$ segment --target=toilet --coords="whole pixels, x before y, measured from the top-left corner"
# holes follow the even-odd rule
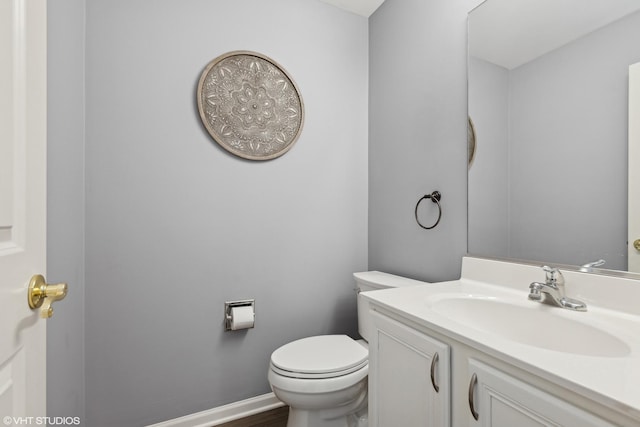
[[[358,293],[380,289],[425,284],[423,282],[375,271],[366,272],[354,273],[357,294],[358,330],[363,339],[355,340],[346,335],[325,335],[303,338],[281,346],[272,353],[268,375],[270,386],[276,397],[289,406],[289,415],[287,427],[368,427],[367,411],[368,341],[373,327],[368,315],[369,305]]]

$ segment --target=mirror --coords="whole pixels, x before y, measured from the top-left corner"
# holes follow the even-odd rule
[[[628,90],[629,66],[640,61],[640,0],[487,0],[469,14],[468,107],[475,132],[475,157],[468,172],[468,252],[473,255],[577,266],[605,259],[604,269],[627,271],[627,206]]]

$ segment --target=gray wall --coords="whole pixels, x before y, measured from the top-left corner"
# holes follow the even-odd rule
[[[269,392],[266,376],[270,353],[284,343],[305,336],[328,333],[357,334],[352,272],[367,269],[367,158],[368,20],[317,1],[283,0],[272,1],[150,0],[87,0],[87,107],[86,176],[86,421],[89,426],[135,426],[181,416]],[[301,90],[306,110],[304,129],[296,145],[284,156],[268,162],[244,161],[225,152],[203,131],[195,105],[195,89],[201,72],[209,61],[231,50],[253,50],[271,57],[288,71]],[[256,329],[224,333],[222,323],[225,300],[256,298]]]
[[[467,112],[466,55],[466,28],[467,12],[480,1],[416,0],[387,0],[370,19],[369,186],[369,269],[376,269],[431,281],[454,279],[460,276],[461,257],[466,253],[467,223],[467,156],[466,133]],[[432,230],[421,230],[414,218],[414,207],[419,198],[438,189],[442,194],[442,221]],[[421,204],[424,223],[436,218],[435,205],[426,201]]]
[[[318,2],[294,0],[263,1],[86,1],[86,102],[82,98],[83,48],[77,45],[84,25],[81,2],[73,12],[64,9],[78,0],[51,5],[51,61],[59,69],[50,75],[50,120],[64,120],[50,129],[50,272],[58,280],[68,280],[78,296],[66,323],[51,323],[49,333],[68,338],[49,342],[50,396],[63,389],[70,399],[50,397],[50,413],[83,416],[85,426],[138,426],[210,408],[267,392],[266,369],[271,350],[292,339],[318,333],[345,332],[354,335],[356,323],[352,271],[378,269],[432,281],[459,277],[461,256],[466,252],[466,14],[476,2],[388,0],[369,21],[352,15]],[[289,153],[273,161],[255,164],[230,156],[209,139],[198,122],[194,99],[196,81],[207,62],[223,52],[247,48],[271,56],[291,73],[303,93],[307,117],[302,137]],[[222,302],[237,298],[257,298],[257,327],[246,332],[222,333]],[[443,192],[443,220],[432,232],[420,229],[412,218],[415,201],[435,188]],[[65,377],[52,374],[60,367],[69,368],[68,350],[74,355],[75,370]],[[53,243],[61,241],[67,228],[73,237],[56,257]],[[69,86],[74,97],[58,112],[57,95],[68,94]],[[69,201],[79,210],[69,216],[54,214]],[[86,417],[82,408],[83,386],[86,390]],[[64,326],[74,326],[73,335],[65,335]],[[86,114],[86,145],[81,142]],[[81,293],[86,275],[86,294]]]
[[[57,0],[48,3],[48,193],[47,278],[49,282],[68,282],[69,292],[64,301],[55,304],[55,316],[47,321],[47,412],[49,416],[77,416],[84,420],[84,323],[84,125],[85,121],[84,102],[84,0]]]

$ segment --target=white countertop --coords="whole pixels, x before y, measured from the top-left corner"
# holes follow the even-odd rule
[[[629,279],[580,274],[569,272],[565,273],[568,297],[579,297],[588,303],[588,312],[577,312],[528,300],[528,285],[533,281],[544,281],[544,275],[539,268],[491,260],[464,258],[462,278],[456,281],[427,284],[369,292],[363,294],[371,303],[379,305],[425,327],[482,351],[501,360],[628,415],[640,421],[640,315],[630,308],[640,307],[640,300],[628,301],[640,293],[640,280],[630,284]],[[588,355],[551,350],[506,339],[497,334],[480,329],[467,322],[456,320],[455,315],[434,310],[434,302],[449,297],[479,297],[490,296],[513,301],[527,310],[553,310],[552,315],[597,328],[623,341],[628,347],[626,354],[614,355]],[[494,275],[501,278],[490,283],[483,280]],[[540,334],[553,333],[553,330],[540,330]],[[589,334],[585,333],[582,339],[589,340]],[[536,328],[536,323],[525,327]],[[501,273],[509,274],[507,280]],[[603,293],[602,286],[607,286]]]

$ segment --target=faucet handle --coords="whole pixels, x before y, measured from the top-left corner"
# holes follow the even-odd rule
[[[564,279],[562,274],[559,269],[555,267],[551,267],[544,265],[543,264],[542,268],[546,275],[546,281],[547,283],[551,283],[564,284]]]

